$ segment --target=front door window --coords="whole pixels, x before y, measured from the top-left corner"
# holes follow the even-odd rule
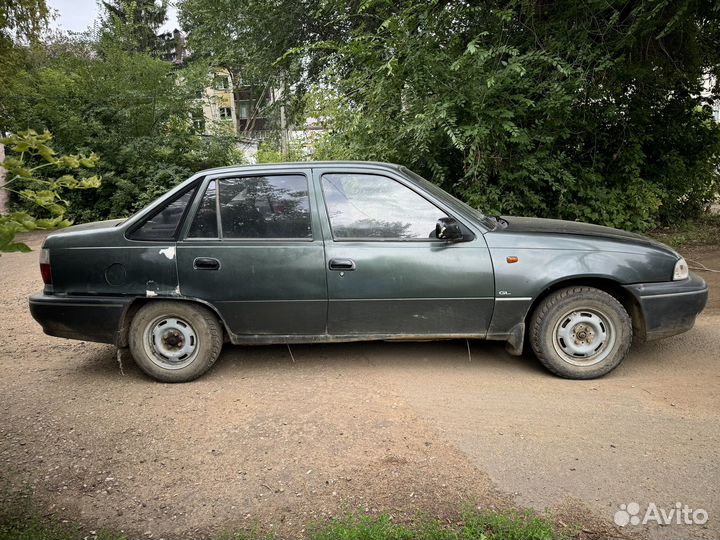
[[[446,216],[444,212],[415,192],[396,181],[384,176],[369,174],[325,174],[322,178],[322,185],[334,240],[384,239],[405,240],[424,240],[435,239],[435,227],[438,219]]]

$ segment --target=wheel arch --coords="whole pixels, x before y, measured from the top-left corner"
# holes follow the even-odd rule
[[[623,287],[620,282],[612,278],[604,276],[575,276],[561,279],[547,286],[534,298],[524,318],[526,338],[530,320],[541,302],[550,295],[559,290],[575,286],[584,286],[596,288],[609,294],[621,303],[632,319],[633,335],[645,337],[645,321],[640,304],[633,294]]]
[[[223,342],[229,341],[229,330],[225,320],[215,306],[208,302],[200,299],[180,296],[158,296],[156,297],[136,297],[126,307],[122,316],[116,340],[116,345],[121,348],[128,346],[129,342],[128,340],[130,325],[137,312],[144,306],[148,304],[160,301],[169,301],[182,302],[188,304],[194,304],[202,306],[210,310],[217,318],[220,323],[223,330]]]

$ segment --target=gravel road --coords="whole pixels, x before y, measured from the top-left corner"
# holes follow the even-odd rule
[[[720,274],[703,274],[713,287],[711,304],[690,333],[664,341],[634,346],[628,360],[608,377],[592,381],[566,381],[547,374],[532,358],[510,358],[499,344],[471,343],[469,358],[465,341],[292,346],[294,362],[285,347],[226,347],[216,367],[199,381],[181,386],[149,381],[126,356],[119,363],[114,347],[46,337],[28,314],[26,297],[41,288],[36,252],[0,256],[0,283],[4,299],[0,330],[0,411],[0,497],[3,505],[28,494],[47,516],[78,521],[88,527],[109,527],[146,537],[189,537],[254,526],[277,529],[282,536],[301,534],[307,523],[351,509],[388,510],[398,519],[413,517],[418,509],[445,519],[455,519],[460,502],[475,499],[480,506],[552,508],[559,522],[582,521],[590,536],[619,535],[664,537],[713,538],[720,536]],[[614,529],[613,518],[620,505],[632,502],[670,510],[677,502],[708,511],[705,525],[636,526]],[[703,248],[688,254],[712,268],[720,268],[720,249]],[[33,235],[30,243],[38,248],[42,236]]]

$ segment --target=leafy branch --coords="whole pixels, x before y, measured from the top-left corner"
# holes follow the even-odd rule
[[[65,190],[95,189],[101,185],[100,176],[78,177],[67,172],[96,168],[99,158],[95,153],[87,154],[58,155],[50,145],[52,134],[46,130],[40,134],[33,130],[29,130],[10,135],[0,140],[13,155],[8,155],[0,165],[5,171],[6,180],[0,184],[0,188],[12,194],[27,207],[27,211],[17,211],[4,215],[0,215],[0,252],[20,251],[25,252],[31,250],[25,243],[15,241],[16,234],[38,229],[48,229],[68,226],[72,223],[64,218],[69,203],[61,196]],[[56,174],[47,174],[53,170]]]

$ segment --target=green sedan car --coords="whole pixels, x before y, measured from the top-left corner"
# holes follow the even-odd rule
[[[223,344],[290,344],[369,340],[484,339],[505,341],[510,354],[521,355],[526,342],[546,369],[562,377],[584,379],[602,376],[617,367],[627,354],[634,336],[647,341],[688,331],[707,302],[706,282],[688,271],[686,261],[671,248],[637,234],[584,223],[517,217],[487,217],[400,165],[365,162],[308,162],[220,168],[199,172],[129,219],[76,225],[48,236],[39,255],[44,291],[29,299],[31,313],[48,335],[128,346],[139,367],[150,376],[165,382],[189,382],[206,372],[218,358]]]

